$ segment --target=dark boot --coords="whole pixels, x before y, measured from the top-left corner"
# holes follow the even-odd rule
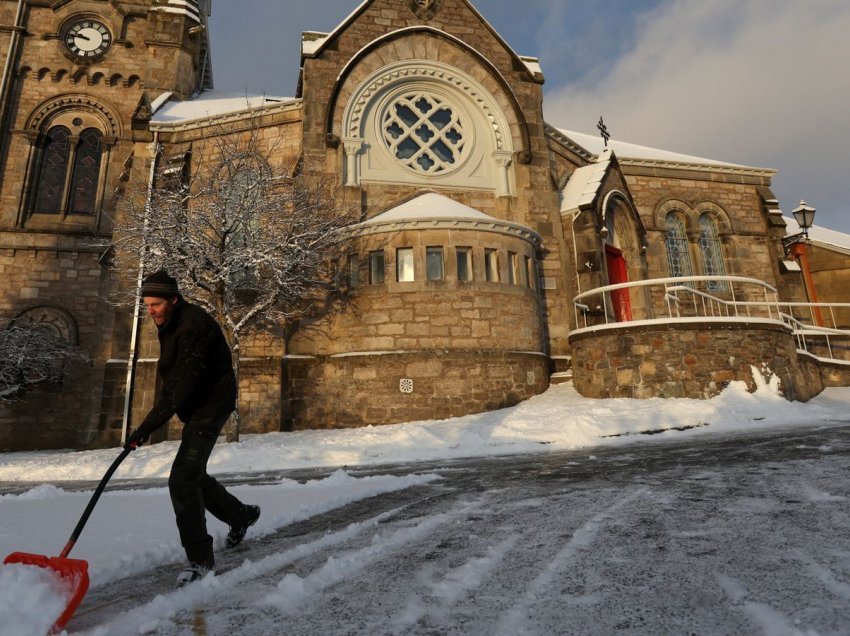
[[[244,505],[242,511],[241,518],[235,524],[231,525],[226,539],[226,548],[234,548],[242,542],[250,526],[254,525],[260,516],[260,510],[259,506],[253,505]]]
[[[190,583],[201,579],[211,572],[215,574],[214,564],[211,562],[189,562],[184,569],[177,577],[177,586],[182,587]]]

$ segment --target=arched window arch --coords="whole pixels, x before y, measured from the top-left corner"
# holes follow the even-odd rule
[[[96,230],[101,226],[103,205],[109,202],[109,192],[105,187],[110,177],[112,149],[122,139],[126,139],[119,114],[89,94],[63,94],[48,99],[32,110],[22,127],[27,142],[24,179],[26,189],[20,199],[16,222],[16,227],[32,229],[51,229]]]
[[[61,212],[67,176],[70,153],[70,131],[63,126],[55,126],[45,136],[42,151],[42,159],[36,183],[36,193],[34,210],[46,214],[57,214]]]
[[[707,276],[726,276],[726,271],[717,222],[712,214],[704,213],[699,216],[700,235],[699,246],[702,260],[703,274]],[[727,289],[726,283],[722,281],[708,281],[707,289],[713,291],[723,291]]]
[[[343,174],[346,186],[358,186],[364,182],[416,184],[423,187],[454,186],[493,191],[498,196],[509,196],[515,189],[512,166],[514,154],[513,140],[506,112],[497,100],[481,82],[461,70],[436,61],[410,59],[391,63],[375,70],[354,88],[343,111],[340,126],[345,157]]]
[[[32,175],[22,218],[27,226],[37,227],[45,223],[66,222],[88,224],[99,219],[105,169],[109,152],[107,138],[100,128],[73,113],[66,113],[55,122],[42,134],[37,136],[29,160]]]
[[[675,277],[681,277],[694,275],[689,248],[685,223],[681,215],[675,212],[669,212],[665,218],[666,233],[665,244],[667,253],[670,276]]]

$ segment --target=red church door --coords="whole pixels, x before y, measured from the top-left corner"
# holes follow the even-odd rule
[[[610,285],[628,282],[628,273],[626,261],[621,250],[611,245],[606,244],[605,249],[608,274],[608,281]],[[620,322],[628,321],[632,320],[629,291],[628,288],[611,291],[611,298],[616,319]]]

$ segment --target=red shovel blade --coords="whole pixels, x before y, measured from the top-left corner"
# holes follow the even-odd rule
[[[61,580],[67,584],[71,592],[65,610],[54,623],[52,631],[57,632],[63,628],[80,604],[89,587],[88,561],[61,557],[48,557],[43,555],[15,552],[6,557],[3,564],[20,564],[37,566],[51,570],[57,573]]]

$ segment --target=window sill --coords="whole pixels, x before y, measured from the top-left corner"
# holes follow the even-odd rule
[[[68,215],[63,218],[56,214],[33,214],[24,222],[24,229],[31,230],[45,230],[56,231],[58,230],[71,232],[82,231],[93,231],[97,229],[95,217],[91,215]]]

